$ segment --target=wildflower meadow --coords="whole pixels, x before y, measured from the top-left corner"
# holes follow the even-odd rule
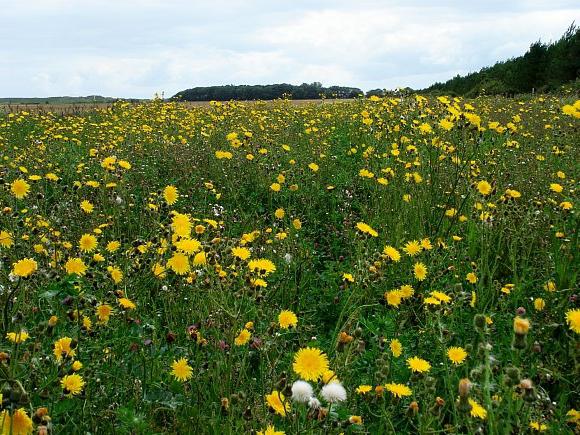
[[[159,100],[136,104],[118,102],[106,107],[65,114],[36,110],[0,114],[0,429],[2,434],[128,434],[469,433],[577,433],[580,429],[580,341],[578,181],[580,161],[580,101],[566,94],[546,96],[457,98],[411,95],[294,104],[282,99],[269,102],[215,102],[195,107]]]

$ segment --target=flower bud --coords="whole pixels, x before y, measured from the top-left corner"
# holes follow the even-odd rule
[[[406,415],[407,413],[407,417],[411,418],[417,415],[419,411],[419,406],[418,402],[414,401],[412,401],[408,407],[407,410]]]
[[[471,405],[469,402],[469,396],[472,385],[468,378],[465,378],[460,380],[458,389],[459,395],[458,411],[468,413],[471,409]]]

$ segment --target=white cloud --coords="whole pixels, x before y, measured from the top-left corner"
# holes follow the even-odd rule
[[[574,19],[580,18],[580,8],[572,1],[511,1],[465,2],[457,0],[443,0],[436,3],[426,0],[405,1],[339,0],[276,2],[267,1],[217,0],[210,2],[175,0],[29,0],[0,7],[0,37],[3,41],[0,68],[0,96],[32,96],[97,94],[128,97],[150,97],[154,92],[165,91],[167,96],[190,86],[238,83],[312,82],[356,86],[364,89],[401,86],[422,87],[523,53],[532,41],[557,39]]]

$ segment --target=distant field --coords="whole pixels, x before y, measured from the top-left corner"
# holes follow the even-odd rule
[[[0,113],[17,113],[23,111],[33,113],[52,113],[68,115],[72,115],[100,109],[105,109],[112,106],[115,102],[100,102],[94,103],[90,102],[82,103],[51,103],[47,104],[37,103],[9,103],[3,102],[0,98]],[[316,99],[314,100],[291,100],[293,104],[302,105],[312,103],[327,103],[344,102],[351,101],[346,99],[336,100],[322,100]],[[209,106],[210,101],[201,101],[199,102],[184,102],[179,104],[189,107],[202,107]],[[134,105],[144,103],[143,102],[130,103]],[[258,102],[256,101],[244,101],[247,103]]]

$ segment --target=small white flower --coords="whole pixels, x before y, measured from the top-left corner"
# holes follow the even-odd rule
[[[290,253],[286,253],[284,257],[285,260],[288,264],[291,263],[292,259],[292,255]]]
[[[340,402],[346,400],[347,396],[346,390],[344,388],[341,383],[337,382],[332,382],[322,387],[321,393],[325,400],[330,403],[335,403]]]
[[[321,402],[315,397],[311,397],[309,401],[308,400],[308,405],[310,408],[315,410],[320,408],[321,404]]]
[[[119,205],[123,202],[121,197],[119,196],[118,196],[115,198],[115,202]]]
[[[296,402],[303,403],[309,402],[313,395],[313,389],[311,385],[307,382],[302,380],[297,380],[299,381],[294,382],[291,388],[292,394],[292,400]]]

